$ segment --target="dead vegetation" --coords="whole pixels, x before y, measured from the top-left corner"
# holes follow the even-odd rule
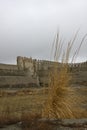
[[[54,62],[55,60],[54,68],[50,74],[49,88],[49,92],[48,96],[47,101],[44,107],[43,114],[42,116],[48,118],[57,118],[55,119],[64,118],[82,118],[83,114],[85,117],[84,112],[85,114],[85,110],[80,107],[86,99],[86,97],[82,96],[79,95],[74,88],[71,87],[70,82],[71,78],[70,73],[68,70],[69,66],[68,64],[72,48],[76,38],[77,34],[77,32],[73,40],[70,40],[70,41],[67,46],[65,50],[66,51],[62,51],[62,49],[63,45],[61,40],[60,39],[59,34],[57,34],[56,40],[53,46],[55,47],[53,48],[52,48],[54,52]],[[85,35],[82,40],[79,46],[73,55],[71,62],[72,63],[77,56],[81,46],[86,36],[87,35]],[[61,65],[57,62],[61,61]],[[58,67],[57,66],[59,65],[59,67]],[[58,68],[59,68],[59,72],[58,69]]]
[[[23,120],[24,113],[29,116],[31,112],[32,113],[36,113],[41,114],[43,107],[44,102],[46,101],[47,95],[47,88],[42,88],[40,89],[35,89],[19,90],[15,92],[14,91],[6,90],[5,90],[1,92],[2,96],[0,98],[0,126],[4,125],[9,124],[15,123],[21,121],[21,116]],[[23,113],[23,117],[22,115]]]

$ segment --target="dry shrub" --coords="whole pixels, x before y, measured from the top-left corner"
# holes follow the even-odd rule
[[[45,103],[44,108],[42,115],[42,117],[51,118],[82,118],[82,113],[84,113],[84,110],[81,108],[80,107],[82,104],[84,99],[85,99],[84,97],[80,97],[77,92],[76,92],[74,88],[72,88],[70,84],[70,80],[72,79],[70,75],[69,68],[69,64],[68,64],[72,48],[76,38],[77,34],[78,33],[76,33],[74,38],[69,42],[67,47],[65,51],[62,51],[63,44],[62,43],[60,39],[59,34],[57,34],[56,40],[54,48],[54,66],[53,70],[50,71],[49,91],[47,102]],[[86,35],[85,35],[82,40],[79,46],[73,55],[71,64],[74,61],[77,56],[79,51],[82,44],[85,39]],[[61,58],[61,62],[60,63],[58,62]],[[52,48],[53,50],[53,47]]]

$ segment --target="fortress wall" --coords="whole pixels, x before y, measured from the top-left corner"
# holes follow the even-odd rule
[[[38,71],[43,70],[44,71],[45,70],[46,71],[47,69],[47,72],[49,68],[53,68],[55,64],[58,64],[58,69],[61,65],[61,63],[50,61],[42,60],[38,60],[30,58],[22,57],[19,56],[17,59],[17,63],[19,70],[24,70],[25,69],[29,71],[31,72],[29,73],[35,74],[33,73],[38,73]],[[69,64],[70,70],[78,70],[76,71],[80,70],[78,71],[83,70],[81,71],[86,70],[87,70],[87,62],[83,62],[81,63],[77,63]]]
[[[14,70],[0,70],[0,76],[25,76],[26,75],[24,71]]]
[[[29,87],[39,87],[39,85],[37,79],[35,78],[24,76],[0,76],[0,88],[20,88],[24,87],[22,88],[26,87],[24,88]]]
[[[86,62],[78,63],[69,64],[71,70],[83,71],[87,71],[87,60]]]
[[[18,70],[18,69],[17,65],[4,64],[0,64],[0,70]]]
[[[6,70],[13,71],[17,70],[24,71],[26,70],[27,71],[33,75],[36,73],[38,73],[39,70],[45,70],[46,71],[47,69],[47,72],[49,68],[53,68],[55,63],[55,62],[52,61],[38,60],[30,58],[29,58],[18,56],[17,59],[17,65],[4,64],[0,64],[0,70]],[[87,61],[82,63],[77,63],[69,64],[71,70],[75,70],[73,69],[78,70],[87,70]],[[57,63],[59,67],[61,64],[61,63]]]
[[[19,56],[17,58],[17,64],[18,70],[23,70],[24,68],[23,57]]]
[[[8,84],[10,85],[11,84],[14,82],[16,87],[16,84],[25,84],[25,86],[28,85],[27,81],[31,82],[29,84],[35,81],[35,83],[33,84],[47,85],[49,78],[49,71],[53,70],[54,68],[55,63],[56,65],[56,69],[59,70],[60,70],[61,63],[50,61],[40,60],[32,59],[30,56],[30,58],[18,56],[17,59],[17,65],[1,64],[0,65],[0,76],[1,76],[0,80],[1,80],[0,82],[1,86],[2,86],[1,81],[5,81],[3,82],[2,83]],[[85,73],[83,71],[87,72],[87,61],[82,63],[67,64],[69,65],[69,69],[71,72],[75,72],[75,74],[80,71],[82,71],[81,74],[82,72]],[[19,78],[19,80],[16,79],[21,76],[21,78]],[[24,80],[25,79],[27,80]],[[9,83],[8,82],[9,80]]]
[[[25,72],[23,70],[21,71],[18,70],[18,66],[16,65],[4,64],[0,64],[0,76],[24,76],[25,74]]]
[[[18,70],[22,70],[25,71],[27,76],[34,76],[35,74],[36,69],[36,65],[35,60],[32,60],[32,58],[30,58],[18,56],[17,58],[17,62]]]

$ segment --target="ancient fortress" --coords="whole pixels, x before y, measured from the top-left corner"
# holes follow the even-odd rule
[[[48,82],[48,74],[49,70],[51,70],[54,66],[54,62],[51,61],[41,60],[32,59],[31,57],[29,58],[18,56],[17,59],[17,65],[0,64],[0,87],[9,87],[7,86],[12,87],[27,87],[38,86],[36,87],[41,86],[45,86],[43,85],[47,86]],[[69,64],[70,71],[74,72],[83,71],[87,71],[87,61],[82,63]],[[61,63],[57,63],[59,68],[59,65],[61,65]]]

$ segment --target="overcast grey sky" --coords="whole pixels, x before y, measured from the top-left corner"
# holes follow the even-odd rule
[[[79,41],[87,32],[87,0],[0,0],[0,63],[16,63],[16,57],[19,56],[24,56],[31,57],[39,59],[49,59],[50,55],[51,46],[53,42],[54,37],[58,28],[61,35],[65,40],[66,41],[72,37],[80,27],[80,31],[77,38],[77,42],[75,43],[75,47],[79,45]],[[83,45],[80,51],[79,56],[77,60],[79,61],[83,61],[87,60],[87,40]]]

